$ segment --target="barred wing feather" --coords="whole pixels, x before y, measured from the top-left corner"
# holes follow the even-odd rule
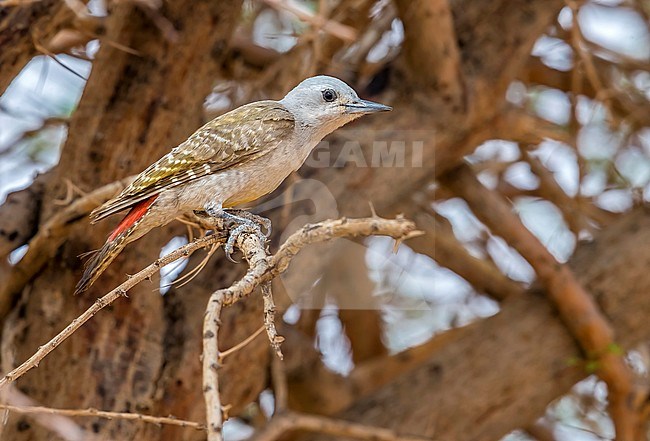
[[[94,210],[90,216],[93,223],[132,206],[166,189],[172,188],[265,155],[278,145],[278,141],[289,137],[294,129],[295,123],[291,113],[280,104],[273,101],[262,101],[242,106],[211,121],[196,131],[191,137],[139,174],[133,182],[116,197]]]

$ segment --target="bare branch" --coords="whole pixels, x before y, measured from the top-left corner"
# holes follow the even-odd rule
[[[175,417],[158,417],[147,415],[134,413],[102,411],[93,408],[85,409],[60,409],[41,406],[17,406],[0,403],[0,409],[6,409],[12,412],[24,414],[46,414],[76,417],[91,417],[102,418],[111,420],[116,419],[138,421],[159,425],[171,425],[190,428],[197,430],[205,430],[205,426],[199,423],[173,418]]]
[[[371,426],[319,416],[294,413],[291,412],[282,414],[273,418],[263,431],[255,436],[251,441],[273,441],[280,438],[284,434],[291,431],[300,430],[320,433],[332,435],[338,437],[350,437],[365,440],[388,441],[424,441],[426,438],[399,436],[393,430]]]
[[[374,217],[362,219],[341,219],[306,225],[287,239],[274,256],[268,257],[263,244],[255,234],[241,234],[238,240],[238,245],[249,265],[249,269],[244,277],[228,288],[220,289],[212,294],[207,305],[203,328],[203,390],[205,398],[209,441],[222,441],[223,415],[218,386],[219,352],[217,343],[222,309],[250,295],[259,286],[267,283],[287,269],[292,259],[304,247],[310,244],[327,241],[339,237],[354,236],[384,235],[393,237],[399,242],[419,234],[415,229],[415,224],[401,217],[391,220]],[[273,319],[268,312],[272,307],[266,299],[265,312],[265,323],[272,345],[277,352],[278,337],[273,327],[269,326],[268,321]]]
[[[55,215],[42,226],[29,242],[29,249],[22,259],[16,264],[0,288],[0,319],[6,315],[13,301],[13,296],[21,290],[31,279],[55,254],[57,250],[66,240],[71,229],[77,220],[84,218],[90,211],[116,194],[132,179],[128,178],[104,186],[78,199],[66,208]]]
[[[463,80],[463,76],[460,66],[460,53],[449,2],[445,0],[401,0],[396,2],[399,14],[404,23],[405,35],[405,55],[410,67],[410,72],[413,76],[413,86],[431,88],[439,92],[443,99],[462,107],[465,101]],[[437,31],[431,33],[432,28]]]
[[[615,341],[612,328],[591,297],[576,279],[573,273],[568,267],[557,262],[551,254],[523,224],[503,198],[480,183],[467,165],[463,165],[443,177],[442,182],[453,191],[466,200],[478,218],[482,220],[493,232],[505,238],[534,268],[540,281],[545,287],[550,299],[558,309],[567,327],[582,347],[587,357],[598,361],[597,374],[607,383],[609,391],[610,413],[616,425],[617,440],[634,440],[638,425],[638,401],[640,394],[634,385],[632,373],[626,365]]]
[[[29,359],[0,379],[0,390],[7,385],[14,382],[28,371],[36,366],[50,353],[99,311],[127,293],[132,287],[156,273],[164,266],[179,259],[188,257],[197,250],[208,247],[214,244],[223,242],[223,236],[217,235],[209,235],[179,248],[159,259],[129,278],[123,283],[102,297],[98,299],[83,313],[75,319],[58,334],[45,344],[41,346]]]
[[[278,335],[275,324],[275,315],[276,309],[271,289],[271,282],[267,282],[261,285],[264,305],[264,323],[271,346],[278,357],[281,361],[283,359],[283,355],[281,351],[280,344],[284,341],[284,337]]]
[[[290,0],[262,0],[267,4],[272,7],[279,10],[285,10],[295,15],[297,18],[310,24],[315,28],[320,29],[345,41],[351,42],[356,40],[357,36],[356,30],[343,24],[330,20],[323,19],[323,17],[314,14],[303,6]]]

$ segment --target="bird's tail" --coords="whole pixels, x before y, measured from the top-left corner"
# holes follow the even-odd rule
[[[106,269],[125,247],[129,243],[134,239],[132,235],[147,213],[148,209],[155,200],[157,195],[140,202],[133,206],[131,210],[110,235],[104,245],[98,250],[91,253],[91,257],[86,263],[82,277],[77,284],[74,293],[76,295],[86,291]]]

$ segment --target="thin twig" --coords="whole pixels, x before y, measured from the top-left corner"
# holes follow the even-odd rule
[[[289,237],[274,256],[269,257],[261,240],[254,234],[241,234],[237,243],[249,265],[249,269],[243,277],[231,286],[214,292],[209,299],[204,319],[203,336],[203,385],[209,441],[222,441],[223,417],[218,385],[219,354],[218,345],[218,333],[220,325],[220,316],[222,308],[230,305],[252,294],[257,287],[269,282],[287,269],[292,259],[304,247],[310,244],[327,241],[339,237],[381,235],[390,236],[399,241],[417,234],[414,223],[401,217],[391,220],[374,217],[373,218],[328,220],[317,224],[308,224]]]
[[[59,206],[68,206],[74,201],[76,196],[83,197],[88,194],[82,190],[73,183],[70,179],[64,178],[64,182],[66,186],[66,194],[63,198],[54,200],[52,204]]]
[[[226,357],[242,349],[250,343],[256,338],[266,329],[264,325],[259,328],[251,335],[241,342],[229,349],[219,353],[219,362],[223,362]]]
[[[82,427],[70,417],[62,415],[36,413],[29,415],[32,421],[64,441],[99,441],[99,438]],[[16,387],[11,386],[2,390],[2,403],[21,408],[31,408],[35,406],[41,405],[33,399],[22,392]],[[10,413],[9,409],[3,406],[2,414],[2,420],[6,422]],[[7,429],[6,424],[2,428],[3,430]],[[0,432],[0,439],[4,439],[2,435]],[[3,359],[3,365],[5,364]]]
[[[566,326],[579,343],[588,358],[597,361],[597,373],[601,379],[607,383],[609,394],[609,411],[616,428],[617,440],[637,440],[635,435],[639,427],[638,401],[642,396],[615,340],[612,327],[596,304],[593,298],[578,281],[568,266],[560,264],[533,234],[529,231],[512,211],[510,205],[497,193],[488,189],[481,184],[467,165],[461,165],[441,178],[441,182],[466,201],[476,216],[482,221],[496,234],[507,239],[512,245],[533,267],[539,280],[544,286],[552,303],[556,306]]]
[[[74,201],[67,207],[55,215],[42,226],[29,242],[29,247],[27,252],[23,257],[13,268],[9,275],[0,286],[0,319],[6,315],[10,308],[15,294],[20,292],[24,287],[54,255],[67,238],[70,230],[76,223],[75,221],[83,219],[94,208],[112,197],[124,188],[133,178],[129,178],[103,186]]]
[[[195,422],[178,419],[171,417],[159,417],[148,415],[133,413],[117,412],[101,411],[93,408],[85,409],[61,409],[42,406],[17,406],[0,403],[0,408],[14,412],[24,414],[47,414],[82,417],[94,417],[108,419],[134,420],[159,425],[171,425],[192,428],[196,430],[205,430],[205,425]]]
[[[287,432],[291,431],[300,430],[320,433],[332,435],[336,437],[350,437],[365,440],[388,441],[425,441],[425,438],[400,436],[393,431],[389,429],[371,426],[334,419],[322,416],[301,414],[289,412],[274,417],[262,432],[253,437],[251,441],[273,441],[279,438]]]
[[[58,59],[56,55],[40,43],[34,37],[33,44],[35,49],[42,53],[46,56],[50,58],[55,62],[60,65],[60,66],[80,79],[86,82],[88,79],[64,63],[59,59]]]
[[[0,379],[0,389],[15,381],[31,369],[35,367],[51,352],[98,312],[113,302],[118,298],[125,295],[132,287],[156,273],[162,267],[181,258],[186,258],[199,249],[205,248],[219,242],[223,242],[223,237],[219,235],[210,235],[183,246],[160,258],[128,279],[110,292],[97,300],[85,311],[48,342],[40,347],[29,359]]]
[[[206,255],[196,267],[192,269],[184,275],[175,280],[167,286],[174,286],[178,289],[186,285],[192,281],[205,267],[210,258],[216,251],[218,247],[218,244],[213,244],[208,251]]]
[[[316,28],[324,31],[345,41],[350,42],[356,41],[357,33],[355,29],[335,21],[326,19],[319,15],[315,15],[303,6],[292,1],[286,0],[262,0],[267,4],[275,9],[288,11],[301,20],[310,24]]]
[[[272,348],[280,360],[282,360],[283,356],[280,345],[284,341],[284,337],[278,335],[275,324],[275,315],[276,309],[272,294],[271,285],[270,281],[261,285],[264,305],[264,325]]]

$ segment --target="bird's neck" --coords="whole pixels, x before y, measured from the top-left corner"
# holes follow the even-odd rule
[[[327,120],[296,120],[296,128],[301,131],[308,133],[310,137],[317,139],[316,143],[321,140],[326,136],[343,126],[357,118],[357,115],[351,115],[346,117]]]
[[[319,143],[326,136],[335,129],[328,130],[328,128],[321,125],[309,125],[296,121],[295,131],[292,143],[286,145],[288,150],[284,158],[290,158],[290,167],[295,170],[300,168],[311,152]]]

